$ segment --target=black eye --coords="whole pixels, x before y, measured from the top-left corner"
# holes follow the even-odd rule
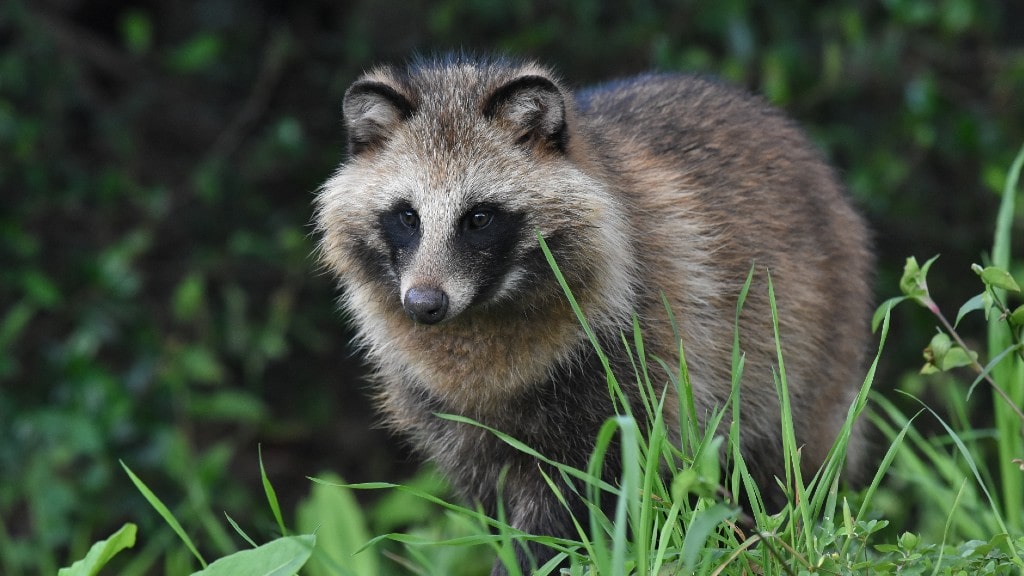
[[[417,213],[411,209],[405,209],[398,212],[398,217],[403,226],[411,230],[417,229],[419,224],[419,218]]]
[[[484,228],[490,224],[493,219],[493,215],[490,211],[479,210],[471,213],[467,216],[464,222],[465,227],[469,230],[479,230]]]

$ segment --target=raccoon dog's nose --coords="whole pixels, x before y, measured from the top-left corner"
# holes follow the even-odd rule
[[[448,307],[448,297],[445,292],[439,289],[430,287],[412,287],[407,291],[403,305],[406,311],[415,321],[425,324],[434,324],[440,321],[445,317]]]

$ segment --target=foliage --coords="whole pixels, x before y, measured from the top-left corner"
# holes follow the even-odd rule
[[[235,552],[208,564],[172,513],[144,482],[122,463],[125,471],[137,488],[175,532],[203,567],[193,576],[237,576],[242,574],[252,576],[292,576],[307,563],[312,553],[317,538],[311,534],[292,536],[285,535],[259,546],[228,517],[229,521],[239,534],[253,548]],[[90,575],[97,574],[122,548],[134,546],[136,527],[132,524],[127,524],[107,541],[96,543],[86,558],[61,571],[59,576]],[[267,492],[268,502],[276,517],[280,517],[277,501],[269,481],[264,472],[262,476]],[[285,532],[283,523],[280,528]]]
[[[347,2],[49,2],[5,0],[0,12],[0,574],[52,574],[128,523],[137,521],[142,538],[130,555],[118,554],[112,567],[123,573],[186,573],[194,562],[157,518],[137,515],[145,500],[119,468],[118,459],[130,462],[182,523],[207,535],[196,546],[213,558],[236,550],[230,532],[222,527],[221,510],[251,527],[280,523],[258,501],[259,480],[250,454],[262,442],[286,514],[309,489],[305,475],[330,468],[350,479],[402,478],[409,472],[405,452],[374,426],[361,368],[349,344],[351,334],[334,309],[335,289],[315,264],[308,224],[312,194],[343,155],[339,115],[342,92],[359,71],[381,60],[403,60],[412,53],[463,47],[505,50],[551,62],[575,85],[654,68],[714,73],[755,90],[788,110],[815,136],[867,211],[877,232],[881,287],[895,285],[905,255],[943,252],[943,266],[965,270],[986,248],[990,222],[1014,147],[1024,139],[1024,57],[1019,50],[1021,5],[1015,1],[843,0],[826,3],[738,0],[713,3],[673,0],[620,3],[574,0],[562,3],[366,0]],[[926,400],[957,398],[954,380],[946,372],[929,378],[903,375],[933,328],[901,306],[879,384],[902,380]],[[466,528],[447,516],[437,523],[407,502],[369,515],[371,533],[402,531],[397,510],[424,535]],[[874,500],[911,531],[933,519],[921,507],[902,502],[882,487]],[[935,286],[934,301],[967,301],[975,283],[942,282]],[[954,426],[978,417],[984,409],[949,403]],[[970,449],[996,433],[983,422],[977,434],[959,426]],[[997,262],[995,251],[989,264],[1021,279],[1020,259]],[[1001,479],[1010,475],[1012,461],[999,456]],[[974,313],[957,328],[973,331]],[[1018,220],[1021,205],[1002,216]]]
[[[638,361],[636,386],[647,393],[643,403],[649,428],[641,431],[628,403],[621,404],[624,414],[609,419],[599,433],[588,470],[579,470],[553,461],[503,432],[483,427],[513,447],[554,467],[564,482],[548,482],[564,504],[567,497],[583,497],[587,504],[589,519],[574,518],[580,539],[563,539],[523,533],[504,521],[447,501],[432,492],[414,486],[379,483],[345,485],[336,478],[318,479],[310,499],[300,507],[299,522],[310,525],[309,515],[318,515],[325,529],[317,552],[321,565],[308,573],[381,574],[380,547],[388,542],[404,545],[407,556],[389,555],[419,575],[453,575],[453,564],[437,563],[438,551],[448,547],[470,554],[471,547],[490,547],[512,574],[519,574],[513,549],[527,539],[554,548],[560,554],[529,572],[541,576],[557,573],[559,562],[570,561],[569,574],[632,575],[671,573],[703,574],[833,574],[888,573],[1014,574],[1024,570],[1024,530],[1011,524],[1010,532],[973,457],[956,431],[944,424],[990,504],[979,506],[966,481],[961,481],[949,507],[939,508],[946,517],[940,543],[903,531],[891,542],[877,542],[889,521],[869,518],[880,482],[891,469],[897,473],[916,457],[903,443],[907,437],[928,448],[940,445],[923,438],[904,417],[898,431],[888,429],[892,444],[867,490],[860,497],[858,513],[838,490],[851,426],[865,407],[888,330],[893,300],[879,307],[882,329],[879,351],[825,465],[806,485],[797,472],[780,479],[789,501],[780,513],[767,514],[738,447],[742,430],[733,414],[727,431],[718,429],[732,402],[711,417],[706,430],[695,428],[696,414],[686,399],[692,395],[684,361],[675,373],[662,363],[679,390],[682,442],[678,444],[663,420],[665,396],[655,397],[642,353],[643,344],[637,323],[633,341],[622,341]],[[355,503],[351,490],[394,490],[447,510],[468,523],[468,531],[448,538],[397,532],[366,539],[368,520]],[[266,572],[266,566],[281,566],[263,553],[255,564],[253,557],[289,540],[285,537],[252,550],[231,554],[198,573],[290,574],[310,557],[308,546],[291,550],[300,557],[285,563],[283,571]],[[794,472],[800,470],[799,451],[792,439],[793,432],[773,288],[768,281],[779,360],[778,388],[783,414],[784,453]],[[906,297],[930,302],[925,275],[931,262],[920,268],[911,258],[902,285]],[[607,484],[598,473],[616,435],[624,466],[617,483]],[[205,562],[173,517],[144,484],[128,471],[136,485],[205,566]],[[940,472],[960,466],[954,457],[935,449],[926,455]],[[736,338],[733,396],[738,396],[744,367]],[[264,472],[265,491],[276,518],[281,518],[275,494]],[[587,332],[590,328],[556,267],[555,272]],[[729,479],[720,477],[720,455],[724,448],[730,455]],[[982,538],[967,539],[964,527],[974,522],[982,524]],[[616,374],[607,369],[611,394],[624,399]],[[736,506],[735,494],[748,494],[751,518]],[[942,479],[925,476],[923,482],[930,492],[943,491]],[[610,494],[616,502],[611,519],[601,504],[603,494]],[[902,416],[890,402],[877,399],[893,419]],[[737,318],[751,284],[749,277],[737,304]],[[473,426],[483,426],[459,415],[442,417]],[[455,565],[465,569],[467,556]],[[562,493],[560,485],[576,494]]]
[[[926,363],[921,370],[922,375],[945,372],[964,367],[971,367],[978,375],[962,398],[954,398],[954,411],[965,415],[970,412],[966,403],[977,384],[984,382],[992,389],[995,415],[992,443],[972,441],[973,450],[968,450],[944,421],[941,425],[949,432],[991,504],[994,522],[1001,532],[1024,533],[1024,468],[1024,410],[1024,325],[1021,321],[1024,305],[1010,308],[1007,297],[1022,292],[1019,285],[1007,268],[1010,262],[1009,241],[1010,236],[1009,215],[1013,213],[1019,178],[1024,161],[1023,146],[1011,168],[1003,194],[993,250],[994,263],[985,267],[975,264],[971,268],[981,281],[983,291],[970,299],[960,308],[955,323],[950,323],[930,294],[926,275],[937,257],[933,257],[920,267],[914,257],[907,259],[900,285],[903,295],[885,301],[875,316],[875,323],[895,305],[906,300],[913,301],[928,309],[942,325],[924,352]],[[969,313],[982,311],[988,323],[988,362],[982,365],[978,352],[971,349],[955,328]],[[988,493],[977,466],[985,467],[985,459],[974,463],[972,455],[990,455],[996,463],[996,485],[1001,486],[1001,498]],[[952,483],[932,494],[949,495],[958,488]],[[918,445],[929,446],[929,442],[920,437]],[[890,414],[897,411],[888,404]],[[986,469],[984,477],[993,477]]]
[[[69,567],[60,570],[57,576],[94,576],[118,553],[124,549],[134,547],[137,527],[129,522],[108,538],[94,544],[84,558],[76,562]]]

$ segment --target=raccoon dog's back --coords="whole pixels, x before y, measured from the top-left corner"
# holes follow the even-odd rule
[[[830,168],[791,121],[758,99],[711,80],[681,75],[648,75],[572,93],[544,66],[500,60],[453,57],[368,72],[349,89],[343,104],[351,155],[318,194],[316,216],[324,262],[341,280],[344,301],[379,380],[381,404],[388,420],[446,472],[463,493],[495,510],[497,475],[508,468],[503,497],[511,524],[529,532],[572,537],[573,525],[531,459],[477,428],[435,418],[434,413],[460,413],[517,437],[548,457],[584,468],[597,430],[614,411],[601,365],[540,250],[537,235],[543,236],[623,384],[636,380],[619,334],[631,332],[632,313],[639,317],[647,353],[676,365],[681,338],[700,416],[724,406],[731,391],[730,372],[737,295],[752,267],[756,275],[739,322],[740,347],[745,356],[741,415],[743,452],[763,490],[777,498],[773,475],[783,476],[778,402],[774,382],[777,360],[767,288],[769,273],[775,287],[781,338],[797,437],[808,473],[822,464],[857,390],[867,335],[872,264],[866,230]],[[524,566],[551,553],[533,547],[520,556]],[[669,300],[678,326],[678,339],[665,311],[661,293]],[[671,382],[651,361],[652,378],[660,388]],[[862,441],[856,434],[850,445],[852,462],[861,457]],[[636,409],[642,405],[634,387],[624,386]],[[672,388],[665,406],[679,406]]]

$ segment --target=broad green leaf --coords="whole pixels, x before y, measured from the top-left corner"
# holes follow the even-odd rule
[[[370,515],[374,520],[374,527],[377,532],[388,532],[393,531],[404,525],[425,524],[434,513],[436,509],[432,504],[407,492],[395,490],[384,493],[373,507]],[[426,492],[436,494],[443,494],[447,492],[447,485],[441,476],[435,471],[431,469],[425,469],[416,476],[402,483]]]
[[[304,572],[308,576],[350,575],[354,576],[380,574],[378,551],[374,548],[362,549],[371,539],[364,515],[350,488],[338,485],[314,483],[309,497],[299,504],[297,511],[297,529],[303,532],[316,532],[320,544]],[[322,474],[320,480],[341,485],[344,481],[336,475]]]
[[[105,540],[94,543],[86,556],[69,567],[60,569],[57,576],[94,576],[120,551],[134,546],[137,532],[136,525],[127,523],[116,532]]]
[[[311,534],[282,537],[255,548],[237,552],[213,562],[206,568],[193,574],[193,576],[291,576],[304,566],[312,553],[317,539]]]

